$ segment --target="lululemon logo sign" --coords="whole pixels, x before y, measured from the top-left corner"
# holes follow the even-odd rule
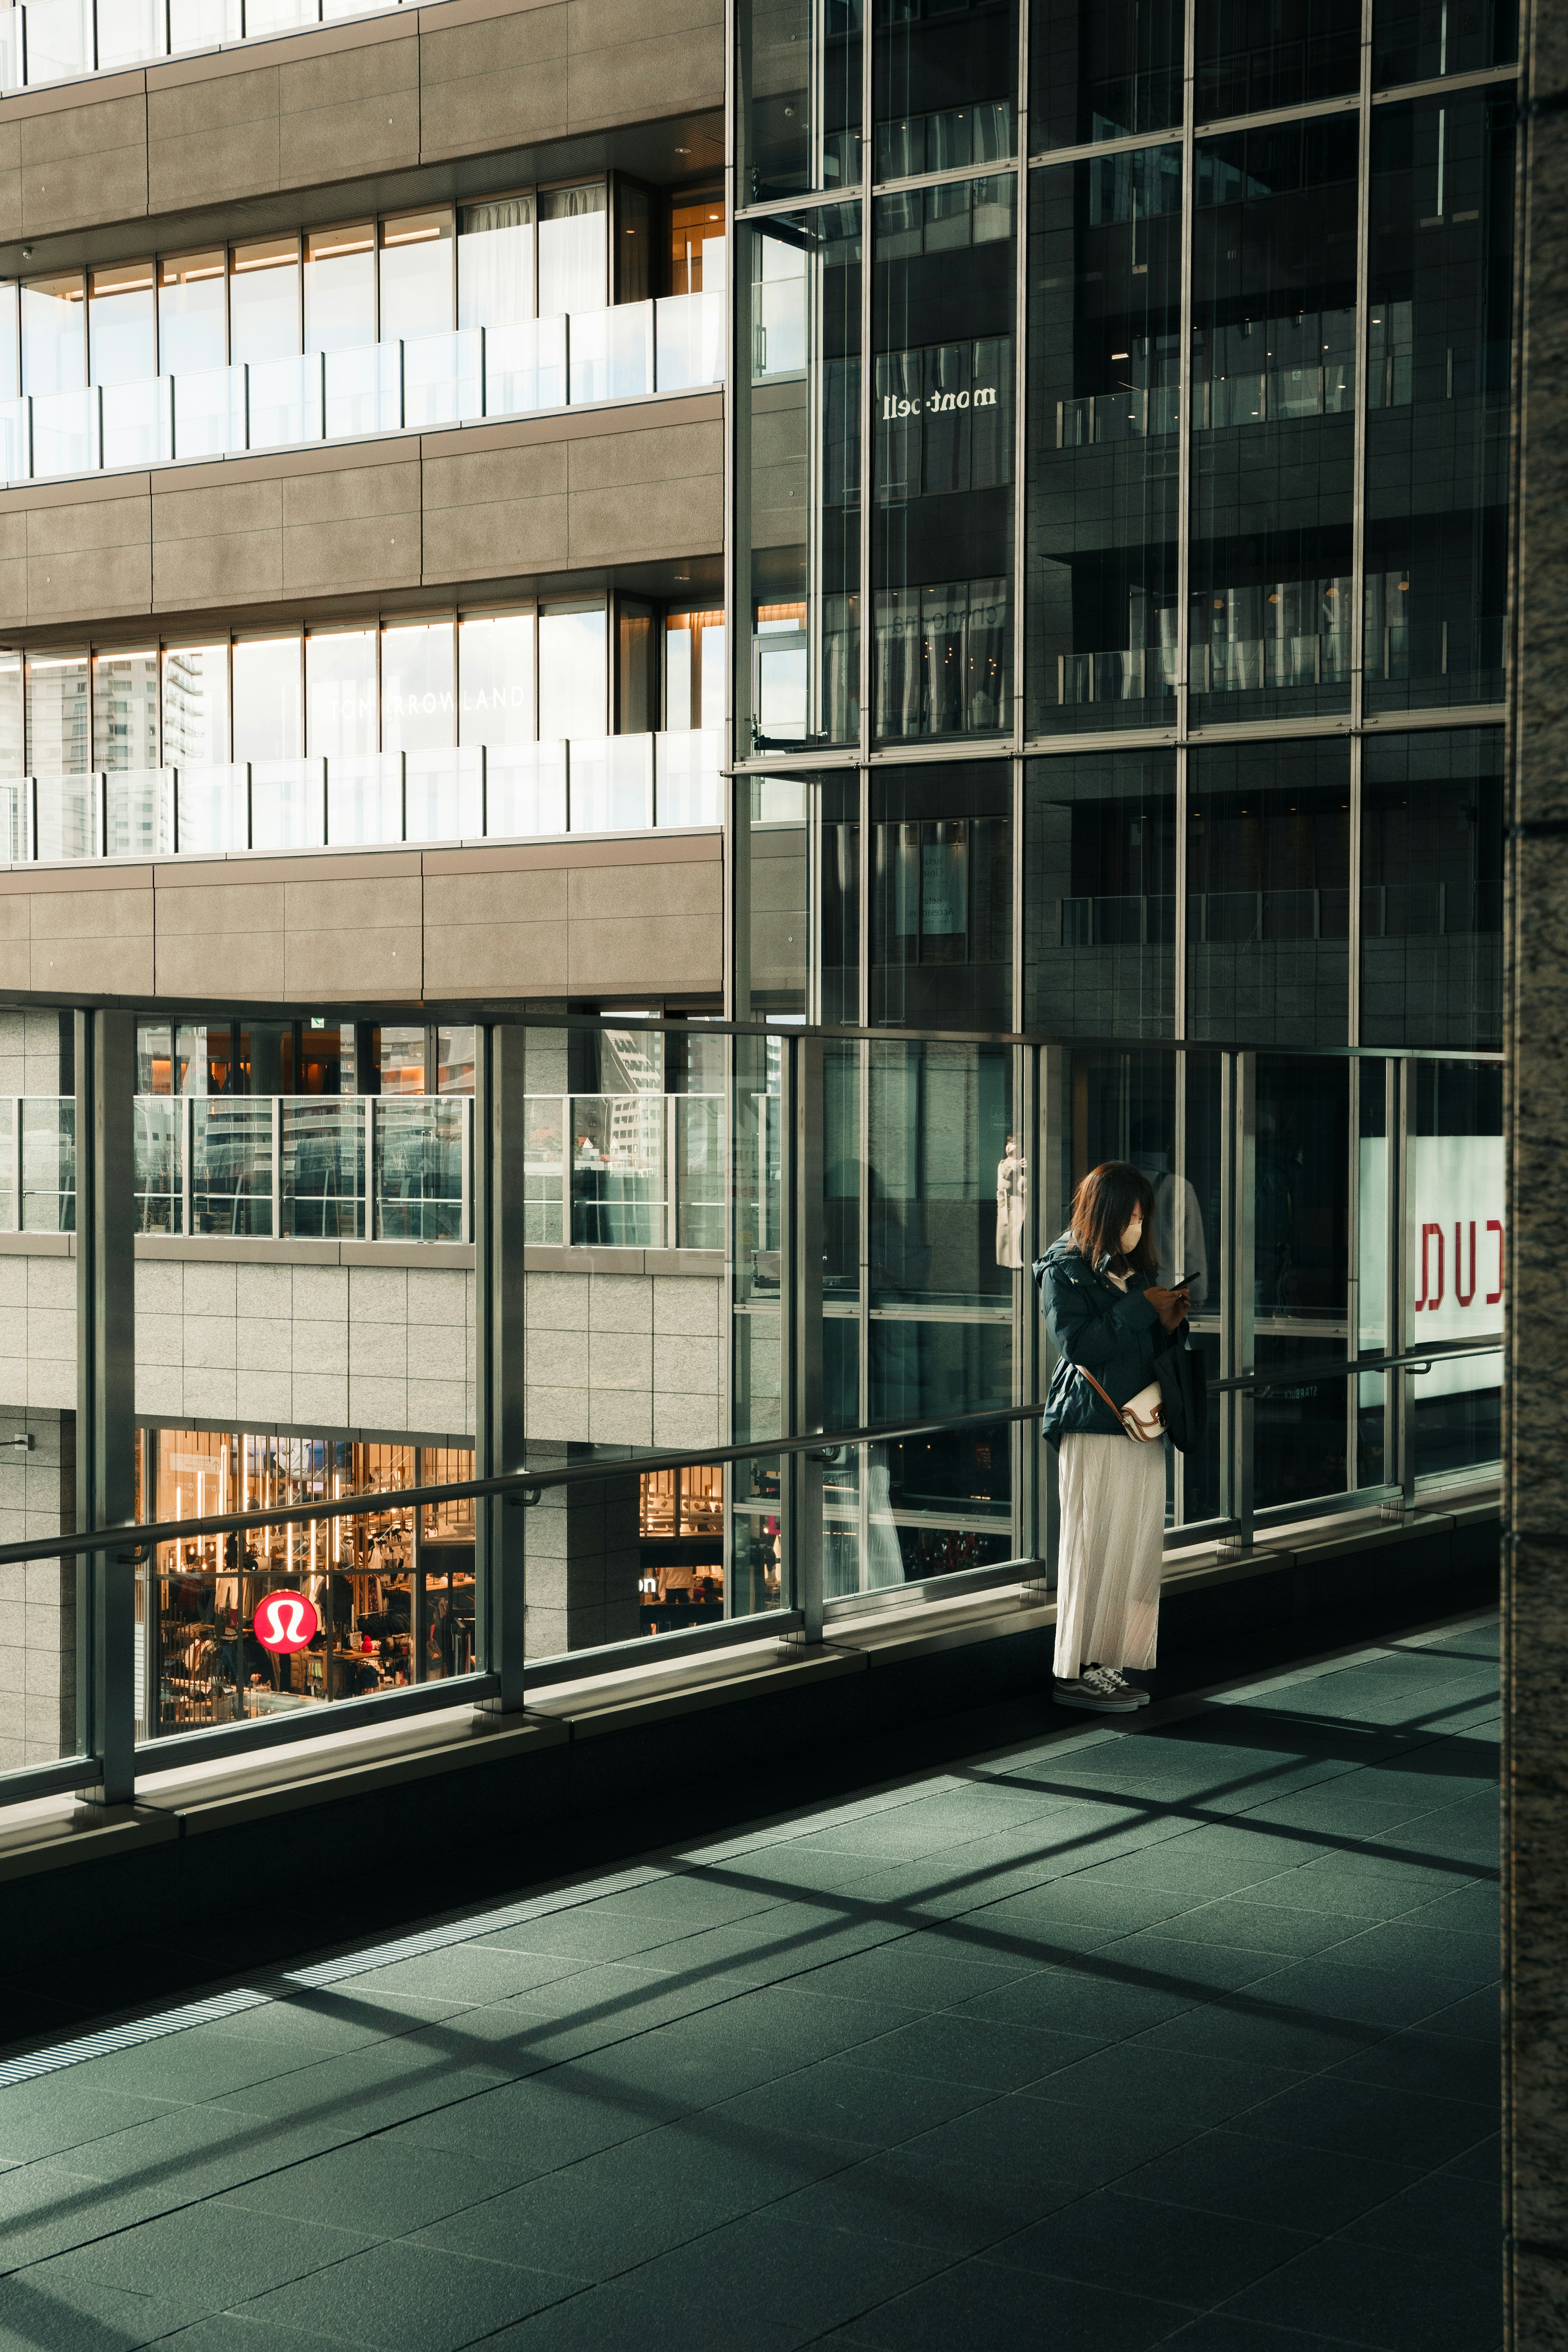
[[[289,1654],[305,1649],[320,1629],[320,1616],[311,1600],[296,1591],[276,1591],[265,1597],[257,1607],[254,1619],[255,1636],[268,1651]]]

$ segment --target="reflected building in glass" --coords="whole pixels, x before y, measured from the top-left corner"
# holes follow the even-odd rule
[[[1488,1475],[1499,1444],[1503,796],[1517,35],[1506,4],[1452,14],[1423,0],[1297,0],[1260,15],[1220,0],[1051,0],[791,19],[789,98],[780,106],[784,15],[737,0],[732,670],[736,1015],[825,1024],[821,1131],[796,1139],[804,1181],[822,1151],[825,1350],[821,1410],[838,1426],[929,1411],[982,1417],[921,1462],[869,1438],[826,1482],[827,1591],[843,1595],[1050,1547],[1050,1463],[983,1415],[1038,1395],[1047,1373],[1028,1265],[1062,1226],[1074,1182],[1104,1158],[1132,1160],[1151,1179],[1163,1276],[1193,1276],[1194,1339],[1217,1387],[1207,1452],[1172,1465],[1169,1538],[1176,1545]],[[744,1348],[775,1307],[751,1294]]]

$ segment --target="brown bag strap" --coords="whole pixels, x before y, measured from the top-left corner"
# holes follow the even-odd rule
[[[1118,1407],[1101,1385],[1084,1366],[1075,1361],[1073,1368],[1087,1380],[1116,1418],[1123,1433],[1131,1442],[1137,1443],[1141,1442],[1126,1425],[1121,1408]]]

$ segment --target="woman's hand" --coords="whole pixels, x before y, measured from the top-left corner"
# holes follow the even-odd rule
[[[1186,1288],[1173,1291],[1150,1285],[1142,1294],[1154,1309],[1163,1327],[1169,1332],[1175,1332],[1189,1314],[1189,1294]]]

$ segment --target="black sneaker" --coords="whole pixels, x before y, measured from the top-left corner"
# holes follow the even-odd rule
[[[1142,1699],[1112,1679],[1110,1670],[1092,1668],[1078,1678],[1055,1678],[1052,1696],[1056,1703],[1065,1706],[1097,1712],[1116,1713],[1134,1713]]]
[[[1150,1704],[1151,1695],[1146,1689],[1129,1681],[1120,1669],[1106,1667],[1095,1671],[1107,1677],[1120,1689],[1133,1699],[1138,1706]]]

